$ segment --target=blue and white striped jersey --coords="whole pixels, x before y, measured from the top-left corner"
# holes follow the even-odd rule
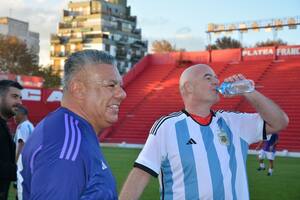
[[[135,167],[138,167],[155,176],[159,175],[161,190],[161,199],[169,199],[187,200],[196,199],[234,199],[249,199],[249,195],[246,170],[246,159],[249,144],[259,141],[263,136],[264,122],[259,114],[239,113],[218,111],[214,113],[210,124],[206,125],[202,125],[195,121],[186,111],[181,111],[161,118],[154,123],[146,143],[135,163]]]
[[[34,127],[32,123],[28,120],[26,120],[24,121],[17,126],[15,135],[14,139],[16,144],[16,149],[18,149],[19,144],[19,140],[22,140],[25,144],[26,142],[30,136],[34,129]]]
[[[26,144],[18,161],[18,192],[19,200],[36,199],[50,200],[101,199],[109,200],[118,199],[115,180],[103,156],[95,133],[91,125],[84,119],[69,110],[65,108],[60,108],[49,115],[42,121],[37,126]]]

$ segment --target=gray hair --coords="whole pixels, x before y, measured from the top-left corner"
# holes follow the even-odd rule
[[[84,51],[79,51],[72,54],[70,56],[65,62],[64,68],[64,72],[63,87],[64,91],[68,90],[68,87],[71,80],[75,74],[89,65],[105,64],[109,64],[115,66],[115,62],[116,62],[114,57],[103,51],[95,50],[82,50]]]

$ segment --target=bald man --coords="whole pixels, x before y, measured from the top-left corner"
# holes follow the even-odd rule
[[[207,65],[199,64],[187,68],[180,76],[179,87],[185,108],[181,111],[160,118],[154,124],[144,147],[134,164],[134,168],[130,173],[124,185],[120,195],[120,200],[131,200],[139,198],[151,176],[159,177],[161,199],[241,199],[245,200],[249,199],[249,195],[246,170],[246,161],[248,146],[264,138],[268,134],[281,130],[288,125],[288,117],[275,103],[255,90],[250,93],[241,94],[256,109],[257,113],[241,113],[211,110],[211,107],[219,101],[219,97],[216,88],[219,82],[214,71]],[[225,81],[233,82],[239,80],[246,79],[243,75],[239,74],[228,77]]]

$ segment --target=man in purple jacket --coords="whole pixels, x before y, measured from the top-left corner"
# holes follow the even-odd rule
[[[105,200],[114,200],[118,198],[115,180],[109,167],[100,149],[97,135],[102,129],[110,126],[118,120],[119,106],[126,96],[126,94],[122,87],[122,79],[117,69],[114,64],[115,62],[113,57],[103,52],[95,50],[86,50],[74,53],[66,60],[64,68],[64,88],[63,97],[60,108],[46,116],[37,126],[26,144],[18,162],[18,193],[19,199],[64,200],[100,199]]]

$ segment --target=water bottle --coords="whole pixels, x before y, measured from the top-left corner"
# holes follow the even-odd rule
[[[254,83],[253,81],[248,79],[243,79],[245,80],[240,80],[233,82],[223,82],[218,88],[217,86],[217,91],[224,95],[238,95],[240,94],[253,92],[255,89]]]

